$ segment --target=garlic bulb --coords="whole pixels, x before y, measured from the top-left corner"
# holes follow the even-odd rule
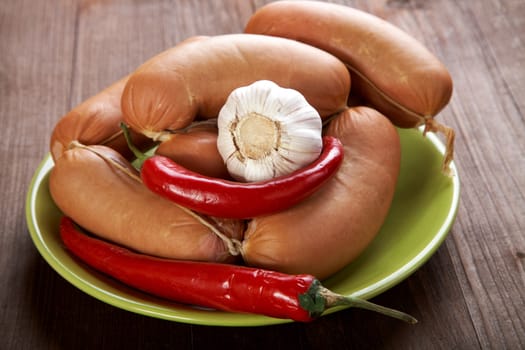
[[[261,181],[288,174],[311,163],[319,156],[322,150],[322,122],[319,114],[298,91],[280,87],[271,81],[261,80],[250,85],[235,89],[230,95],[218,115],[218,138],[217,143],[219,152],[224,161],[231,176],[237,180],[246,182]]]

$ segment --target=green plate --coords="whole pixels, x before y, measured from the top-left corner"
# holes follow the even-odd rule
[[[460,186],[456,166],[452,163],[453,177],[444,176],[440,170],[444,146],[432,132],[423,137],[420,129],[399,129],[402,146],[402,160],[400,176],[391,210],[378,236],[359,258],[339,272],[323,282],[326,287],[338,293],[369,299],[392,287],[406,278],[428,260],[445,239],[455,219],[458,207]],[[96,272],[75,260],[63,247],[58,232],[58,224],[61,214],[51,199],[48,189],[48,174],[54,163],[49,154],[41,163],[34,175],[27,195],[26,208],[27,223],[33,242],[40,253],[53,269],[69,282],[86,293],[108,304],[136,313],[167,320],[193,324],[224,326],[257,326],[283,323],[291,321],[256,315],[231,313],[186,306],[162,300],[134,290]],[[344,308],[329,309],[328,314]]]

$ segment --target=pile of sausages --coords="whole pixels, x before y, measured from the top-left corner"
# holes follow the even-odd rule
[[[50,192],[59,209],[82,227],[97,236],[145,254],[172,259],[234,263],[241,257],[245,264],[288,273],[309,273],[323,280],[356,258],[377,234],[390,208],[400,168],[400,141],[395,127],[410,128],[425,125],[425,131],[444,131],[448,142],[443,165],[445,172],[452,158],[453,130],[434,121],[434,117],[448,102],[452,93],[451,77],[441,62],[422,45],[400,29],[372,15],[341,5],[303,1],[280,1],[261,7],[249,20],[244,33],[190,38],[150,59],[129,75],[77,106],[58,121],[51,137],[50,148],[55,165],[50,173]],[[324,134],[339,139],[343,145],[344,159],[336,174],[311,196],[286,210],[245,220],[197,215],[150,191],[140,180],[139,174],[131,164],[133,158],[122,132],[121,123],[128,125],[135,145],[144,151],[159,143],[156,153],[166,156],[190,170],[212,177],[227,178],[228,174],[216,147],[217,131],[213,123],[201,123],[215,118],[232,90],[259,80],[268,80],[300,92],[326,122]],[[238,243],[238,257],[225,242],[225,238]]]

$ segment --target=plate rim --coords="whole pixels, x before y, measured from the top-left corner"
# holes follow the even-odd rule
[[[351,294],[352,296],[367,299],[373,298],[398,284],[410,276],[429,260],[442,244],[448,235],[451,228],[456,219],[459,206],[461,187],[458,171],[454,159],[449,164],[451,170],[452,194],[451,203],[445,219],[431,241],[417,254],[409,261],[388,276],[376,282]],[[417,128],[423,137],[427,138],[441,155],[445,154],[446,148],[445,144],[441,141],[435,132],[428,132],[424,133],[424,126]]]
[[[47,153],[33,174],[26,196],[25,210],[26,222],[32,240],[39,253],[55,272],[67,281],[83,292],[105,303],[124,310],[147,316],[176,322],[199,325],[236,327],[255,326],[264,326],[291,323],[293,320],[273,318],[260,315],[240,314],[218,311],[217,318],[210,318],[200,319],[190,315],[195,313],[196,309],[186,312],[175,304],[175,308],[167,312],[161,307],[155,310],[156,306],[142,304],[116,294],[94,285],[79,276],[73,272],[57,258],[47,244],[36,222],[36,194],[54,164],[51,154]],[[436,233],[427,245],[410,260],[390,274],[371,284],[347,295],[354,297],[370,299],[392,288],[407,278],[428,261],[445,240],[457,216],[461,188],[459,175],[454,159],[450,164],[451,171],[452,195],[450,205],[447,209],[447,216]],[[436,134],[432,132],[428,132],[423,135],[423,128],[417,128],[422,135],[430,141],[434,147],[440,154],[444,155],[446,147]],[[349,307],[342,306],[327,310],[323,315],[327,315]],[[239,315],[240,318],[229,319],[227,323],[219,316],[234,315]]]

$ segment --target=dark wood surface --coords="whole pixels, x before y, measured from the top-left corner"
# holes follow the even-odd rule
[[[330,315],[310,324],[294,323],[269,327],[233,328],[197,326],[154,319],[118,309],[90,297],[61,278],[42,258],[32,243],[25,220],[25,196],[31,177],[48,150],[49,135],[56,121],[72,107],[132,70],[149,57],[192,35],[240,32],[251,13],[267,1],[157,0],[56,0],[50,1],[0,0],[0,111],[1,131],[0,223],[0,349],[198,349],[202,348],[351,349],[525,349],[525,1],[521,0],[391,0],[358,0],[338,1],[376,14],[403,28],[428,46],[445,64],[453,75],[455,90],[451,101],[438,118],[457,131],[456,162],[462,181],[461,203],[456,221],[446,241],[426,264],[405,281],[375,298],[375,302],[404,310],[416,316],[421,322],[413,327],[366,311],[350,310]]]

